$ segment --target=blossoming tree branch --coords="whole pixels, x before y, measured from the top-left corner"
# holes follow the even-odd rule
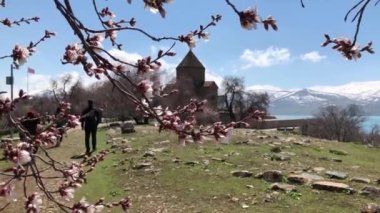
[[[86,10],[91,10],[95,12],[94,20],[98,22],[99,29],[86,25],[74,11],[84,8],[74,8],[69,0],[53,0],[53,4],[74,33],[74,37],[77,41],[62,48],[63,54],[61,63],[81,66],[88,76],[98,78],[104,76],[130,101],[136,105],[136,109],[157,120],[159,124],[159,131],[169,130],[177,134],[181,145],[186,145],[186,139],[191,138],[199,144],[206,137],[211,136],[218,140],[229,137],[233,128],[238,124],[248,125],[244,122],[249,118],[260,119],[266,112],[255,111],[241,121],[228,123],[216,122],[207,126],[198,126],[195,115],[202,112],[207,101],[191,99],[188,104],[170,109],[155,104],[154,98],[159,97],[164,100],[179,91],[175,90],[165,93],[158,87],[159,83],[150,77],[160,71],[162,58],[175,56],[174,48],[177,43],[184,44],[191,48],[195,48],[197,40],[207,39],[209,35],[208,31],[217,25],[223,19],[220,14],[212,15],[209,21],[180,35],[159,37],[144,30],[143,26],[138,25],[138,19],[134,17],[118,19],[110,7],[104,6],[108,1],[101,1],[91,0]],[[24,207],[26,212],[40,212],[41,198],[48,199],[65,212],[101,212],[106,208],[120,207],[125,213],[130,207],[131,202],[127,197],[117,202],[108,203],[100,197],[96,203],[90,203],[83,199],[76,203],[69,203],[74,197],[76,189],[86,182],[86,178],[105,157],[110,152],[106,150],[92,157],[86,157],[80,162],[74,162],[69,165],[56,161],[47,148],[55,145],[62,135],[53,122],[46,126],[38,126],[37,133],[33,136],[23,126],[20,121],[13,113],[30,96],[21,90],[17,98],[0,100],[0,116],[4,117],[20,132],[26,136],[17,145],[8,140],[2,144],[5,158],[14,165],[1,172],[0,196],[6,198],[13,195],[16,187],[22,188],[25,203]],[[364,15],[370,4],[378,5],[379,0],[360,0],[348,10],[345,20],[350,20],[356,24],[353,40],[344,37],[338,38],[332,38],[326,33],[322,46],[331,45],[348,60],[360,58],[363,52],[374,53],[371,42],[361,48],[357,43],[361,25]],[[173,41],[172,46],[165,50],[159,50],[155,56],[147,56],[140,59],[135,63],[123,60],[115,56],[102,46],[106,42],[121,50],[125,48],[118,38],[121,33],[137,32],[155,42],[166,41]],[[258,28],[261,24],[265,30],[279,31],[276,19],[270,15],[263,19],[256,9],[250,8],[241,10],[230,0],[220,0],[231,8],[231,12],[236,14],[242,28],[249,30]],[[45,31],[41,39],[26,46],[12,44],[13,50],[8,53],[0,53],[0,59],[11,59],[16,67],[24,65],[29,57],[35,53],[35,49],[49,38],[56,36],[52,31]],[[39,17],[23,18],[1,17],[0,22],[6,27],[20,27],[24,24],[31,24],[39,21]],[[167,14],[165,8],[171,0],[143,0],[146,8],[159,13],[163,19]],[[78,116],[70,114],[70,103],[61,102],[62,115],[67,121],[65,129],[73,128],[78,125]],[[46,180],[56,179],[61,182],[57,188],[52,188],[46,184]],[[38,188],[38,192],[26,184],[28,179],[34,179]],[[1,10],[7,9],[6,0],[0,1]],[[7,201],[4,206],[0,207],[0,211],[5,209],[10,205]],[[305,8],[305,2],[300,0],[301,5]],[[131,73],[138,78],[132,78]],[[132,0],[126,2],[132,4]]]

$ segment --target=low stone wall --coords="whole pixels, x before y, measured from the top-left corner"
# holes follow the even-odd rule
[[[258,129],[273,129],[289,127],[300,127],[306,125],[314,120],[315,119],[301,119],[283,120],[275,119],[271,119],[269,120],[253,120],[248,123],[250,124],[249,128]]]

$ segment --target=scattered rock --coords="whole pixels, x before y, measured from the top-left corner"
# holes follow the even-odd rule
[[[133,169],[138,170],[145,168],[151,167],[152,165],[152,163],[148,162],[143,162],[139,163],[133,166]]]
[[[121,137],[115,137],[113,138],[112,139],[113,142],[118,142],[124,139]]]
[[[311,140],[309,139],[304,139],[303,142],[306,143],[311,143]]]
[[[106,133],[107,135],[114,136],[120,134],[121,134],[121,129],[119,128],[111,128],[107,130]]]
[[[341,155],[345,156],[349,154],[345,151],[341,150],[330,149],[329,152],[337,155]]]
[[[324,171],[326,169],[323,167],[314,167],[312,170],[313,172],[320,173]]]
[[[225,160],[225,159],[214,157],[212,157],[211,160],[215,161],[224,162]]]
[[[256,142],[251,140],[250,138],[246,144],[248,145],[255,146],[260,144]]]
[[[272,202],[276,200],[280,194],[279,192],[275,191],[269,194],[266,194],[265,199],[264,197],[264,202]]]
[[[155,157],[155,153],[151,151],[148,151],[144,153],[143,157]]]
[[[143,171],[148,172],[152,174],[157,174],[161,172],[161,169],[160,169],[147,168]]]
[[[231,174],[236,177],[240,177],[244,178],[246,177],[250,177],[254,174],[252,172],[245,170],[240,170],[238,171],[232,171]]]
[[[333,182],[325,181],[317,181],[312,184],[312,188],[314,189],[331,191],[336,192],[344,192],[350,194],[354,193],[354,191],[349,185],[342,183]]]
[[[254,186],[252,185],[246,185],[246,187],[250,189],[254,188]]]
[[[209,165],[210,161],[207,159],[203,159],[202,162],[204,165]]]
[[[133,148],[131,148],[127,147],[129,148],[124,148],[122,151],[122,153],[132,153],[134,151]]]
[[[360,213],[380,213],[380,206],[374,203],[370,203],[360,211],[362,212]]]
[[[290,143],[296,143],[296,139],[292,137],[287,137],[285,140],[285,142]]]
[[[293,144],[303,146],[307,145],[303,142],[301,141],[300,141],[294,141]]]
[[[284,151],[279,153],[281,154],[291,156],[296,156],[296,154],[292,152],[288,152]]]
[[[361,167],[359,166],[355,165],[350,168],[354,169],[359,169]]]
[[[176,158],[171,160],[173,161],[171,162],[178,163],[182,162],[183,161],[178,158]]]
[[[189,161],[185,162],[185,165],[194,166],[200,164],[199,161]]]
[[[231,197],[231,201],[234,202],[238,202],[239,200],[239,198],[235,197]]]
[[[314,181],[319,181],[324,179],[324,178],[318,175],[311,174],[307,173],[303,173],[301,174],[294,174],[290,175],[287,177],[288,181],[292,183],[303,184],[308,184]]]
[[[350,180],[351,182],[364,183],[369,184],[371,182],[370,179],[367,178],[355,177]]]
[[[380,188],[377,187],[367,186],[363,188],[360,193],[368,196],[373,197],[380,198]]]
[[[112,122],[114,123],[110,123],[109,126],[110,128],[114,128],[122,126],[121,125],[121,124],[117,122]]]
[[[376,184],[380,184],[380,179],[379,179],[375,181]]]
[[[123,134],[127,133],[131,133],[135,132],[134,125],[132,121],[126,121],[123,125],[122,123],[121,129],[121,133]]]
[[[270,150],[270,151],[275,153],[279,153],[283,150],[282,149],[281,147],[276,146],[274,148],[273,146]]]
[[[292,191],[296,191],[296,186],[288,184],[282,183],[274,183],[270,185],[270,188],[273,190],[278,190],[282,191],[286,193],[288,193]]]
[[[238,141],[234,144],[242,145],[240,144],[246,144],[250,141],[246,140],[242,140],[244,141]]]
[[[332,158],[332,161],[337,162],[342,162],[342,160],[337,158]]]
[[[258,139],[263,140],[267,138],[267,136],[263,135],[265,136],[257,136]]]
[[[155,144],[163,145],[164,144],[168,144],[171,142],[169,140],[165,140],[163,141],[155,142]]]
[[[320,157],[319,160],[325,161],[329,161],[330,160],[326,157]]]
[[[150,149],[149,150],[149,151],[157,153],[166,152],[169,150],[166,148],[152,148]]]
[[[265,172],[257,174],[257,175],[254,177],[263,179],[268,182],[282,182],[283,178],[283,176],[282,171],[276,170],[270,170]]]
[[[245,209],[249,208],[249,205],[248,205],[244,203],[242,203],[241,206],[244,210]]]
[[[272,162],[273,160],[276,161],[290,161],[290,156],[280,153],[275,153],[277,154],[273,154],[271,157]]]
[[[338,179],[342,180],[347,178],[348,176],[348,175],[342,172],[334,171],[326,171],[326,173],[325,174],[331,178],[336,179]]]

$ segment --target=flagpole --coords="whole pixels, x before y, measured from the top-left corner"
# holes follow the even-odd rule
[[[29,71],[27,71],[27,94],[29,94]]]

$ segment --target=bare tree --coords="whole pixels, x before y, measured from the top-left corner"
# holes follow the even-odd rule
[[[257,110],[265,112],[267,112],[269,107],[270,99],[268,93],[245,92],[243,100],[243,107],[241,111],[240,112],[240,118],[242,118],[253,112]]]
[[[226,108],[232,121],[236,121],[235,109],[243,106],[237,106],[236,101],[237,100],[241,100],[243,99],[244,89],[245,88],[244,83],[244,79],[242,78],[231,76],[226,76],[222,82],[222,86],[224,90],[224,100]]]
[[[364,138],[363,143],[371,145],[376,147],[380,146],[380,126],[376,124],[372,127],[370,132],[366,134],[364,134]]]
[[[319,112],[315,116],[315,121],[309,124],[306,132],[304,133],[311,136],[323,138],[331,140],[336,140],[345,142],[352,141],[361,141],[361,136],[362,132],[361,129],[361,125],[365,120],[364,114],[360,107],[356,105],[352,104],[347,106],[344,108],[333,105],[321,108]]]
[[[55,79],[51,81],[51,87],[52,87],[51,91],[57,103],[61,102],[62,101],[68,101],[68,92],[73,83],[73,79],[74,80],[72,75],[68,73],[64,75],[58,79]]]

